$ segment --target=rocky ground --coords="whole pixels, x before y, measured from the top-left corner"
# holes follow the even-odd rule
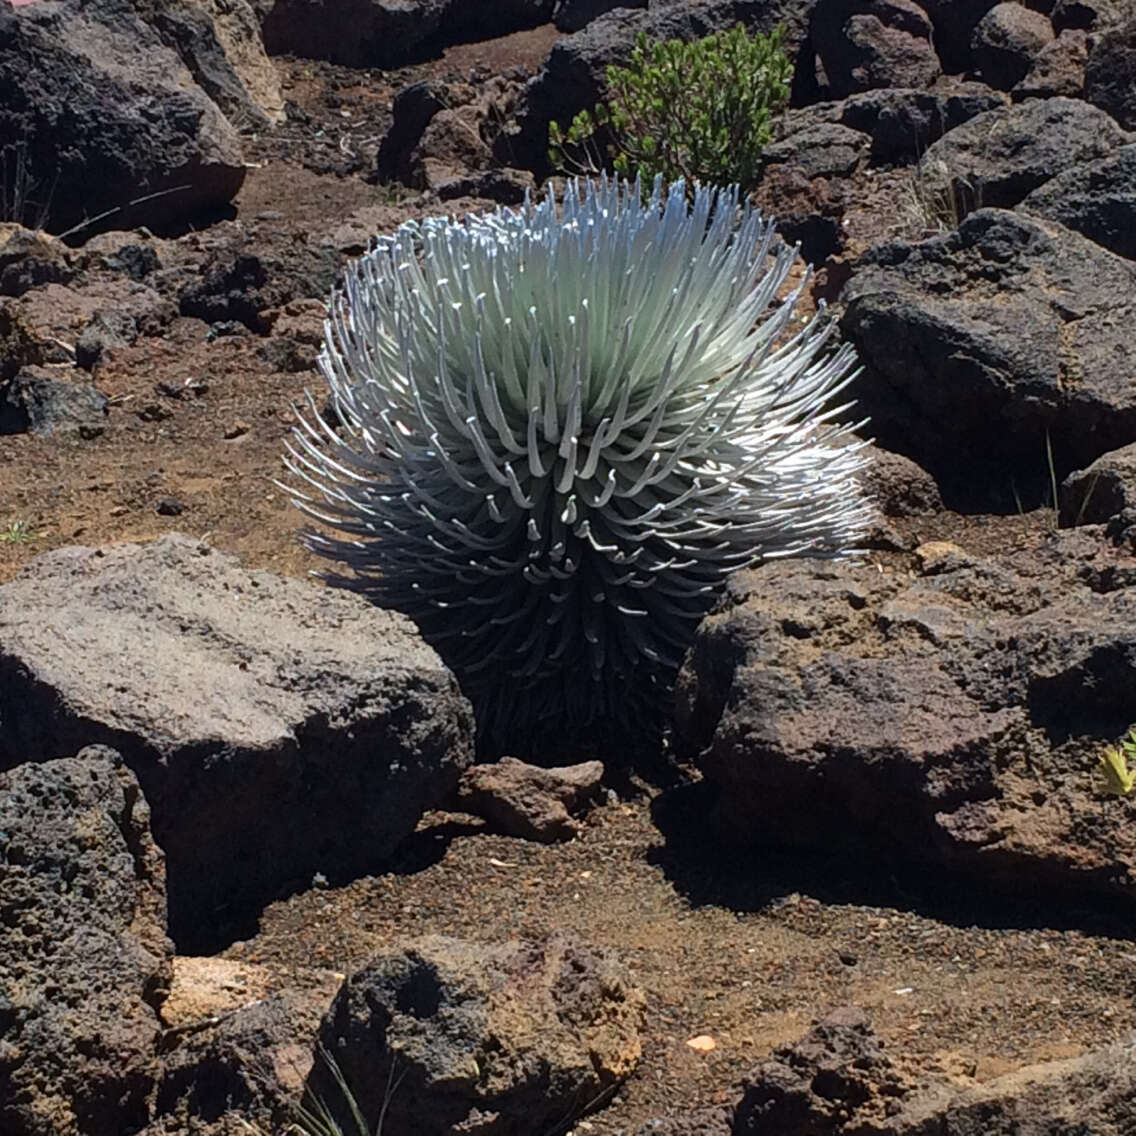
[[[344,1115],[318,1045],[336,1056],[370,1123],[386,1135],[1025,1133],[1115,1135],[1133,1130],[1136,873],[1133,798],[1107,794],[1095,773],[1100,753],[1136,722],[1136,267],[1136,26],[1122,3],[860,0],[599,3],[511,0],[480,16],[458,0],[421,0],[409,21],[387,4],[358,1],[341,27],[306,0],[0,3],[0,92],[2,154],[0,295],[0,1130],[17,1136],[285,1132],[306,1086]],[[515,204],[546,176],[542,130],[595,99],[604,62],[624,57],[637,29],[688,37],[740,19],[761,30],[782,21],[798,69],[757,196],[816,267],[804,306],[828,301],[865,366],[854,392],[878,442],[865,483],[880,508],[865,557],[849,564],[775,563],[739,576],[702,628],[680,676],[666,752],[632,770],[598,743],[605,765],[552,774],[517,763],[474,765],[472,714],[454,679],[408,621],[304,579],[318,564],[295,540],[302,519],[275,480],[305,391],[322,400],[317,362],[326,296],[345,260],[406,218]]]

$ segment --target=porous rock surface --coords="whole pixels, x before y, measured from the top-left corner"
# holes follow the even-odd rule
[[[833,98],[840,98],[853,92],[882,87],[920,88],[930,84],[940,74],[941,64],[932,42],[932,23],[925,10],[912,0],[820,0],[813,9],[810,31],[817,58],[822,92]]]
[[[165,936],[164,863],[148,829],[148,810],[137,781],[113,751],[92,745],[73,757],[20,765],[0,774],[0,1130],[8,1136],[117,1136],[143,1127],[148,1115],[148,1094],[157,1069],[158,1005],[169,983],[171,947]],[[7,726],[8,704],[0,697],[0,715]]]
[[[560,936],[490,946],[435,935],[382,955],[347,979],[322,1023],[318,1041],[335,1059],[371,1131],[382,1115],[384,1136],[450,1136],[457,1132],[475,1132],[482,1136],[528,1136],[564,1124],[628,1075],[639,1060],[643,996],[609,954]],[[343,1124],[350,1119],[343,1096],[325,1062],[317,1062],[307,1084]]]
[[[1105,797],[1095,780],[1100,751],[1130,725],[1136,664],[1136,560],[1113,549],[1095,532],[1059,532],[1039,552],[980,559],[963,553],[928,556],[917,578],[858,564],[774,563],[733,577],[720,610],[705,620],[678,681],[675,744],[718,791],[718,824],[731,839],[749,844],[847,851],[883,861],[922,864],[993,887],[1132,903],[1136,898],[1136,842],[1128,800]]]
[[[1059,501],[1060,522],[1064,526],[1106,524],[1117,537],[1124,540],[1124,534],[1136,533],[1136,442],[1103,455],[1085,469],[1073,471],[1060,486]]]
[[[546,843],[573,838],[582,831],[582,826],[574,817],[599,790],[604,771],[601,761],[590,761],[568,766],[542,768],[511,757],[503,757],[497,762],[472,766],[463,773],[459,783],[458,798],[461,807],[485,818],[492,827],[506,834]]]
[[[978,24],[972,38],[972,57],[985,82],[998,89],[1009,90],[1024,78],[1039,52],[1054,39],[1053,27],[1045,14],[1010,0],[995,5]]]
[[[223,925],[247,921],[262,903],[320,871],[332,879],[374,869],[413,828],[421,813],[452,790],[471,755],[472,715],[453,678],[404,617],[375,608],[359,597],[240,567],[234,559],[173,533],[147,545],[121,544],[104,549],[66,548],[42,555],[0,591],[0,705],[4,706],[0,767],[56,754],[96,740],[116,746],[139,778],[152,809],[154,834],[168,861],[171,932],[183,950],[198,946]]]
[[[860,1131],[881,1132],[887,1113],[910,1087],[895,1069],[871,1027],[866,1012],[852,1005],[832,1010],[796,1042],[779,1048],[749,1076],[735,1111],[732,1130],[733,1136],[802,1136],[834,1136],[838,1133]]]
[[[1075,98],[1035,99],[987,111],[950,130],[928,148],[923,159],[924,166],[945,168],[955,195],[965,210],[986,207],[1012,208],[1034,189],[1065,170],[1106,156],[1131,139],[1112,117],[1098,108]]]
[[[843,294],[842,332],[855,345],[866,370],[854,386],[860,412],[872,419],[872,431],[884,446],[907,454],[945,483],[967,483],[986,502],[1012,506],[1011,478],[1023,495],[1048,479],[1047,438],[1058,477],[1136,439],[1136,394],[1128,356],[1129,330],[1135,317],[1136,266],[1052,221],[989,208],[969,215],[953,233],[919,243],[881,245],[867,253]]]
[[[60,0],[54,2],[0,7],[0,137],[21,139],[34,209],[45,213],[48,231],[60,233],[112,209],[113,220],[104,217],[95,227],[153,225],[227,203],[238,192],[246,173],[236,130],[196,83],[183,62],[125,0]],[[38,224],[39,216],[11,219]]]
[[[1136,143],[1121,147],[1105,158],[1077,166],[1054,177],[1028,195],[1018,207],[1020,211],[1047,218],[1077,231],[1113,252],[1136,261]]]

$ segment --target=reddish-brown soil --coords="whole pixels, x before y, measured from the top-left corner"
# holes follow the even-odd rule
[[[770,856],[741,858],[710,843],[695,789],[666,789],[630,782],[592,815],[585,836],[571,844],[549,847],[485,834],[473,818],[431,813],[391,872],[337,889],[316,888],[269,907],[256,937],[225,953],[280,968],[354,969],[391,940],[434,931],[494,940],[564,928],[619,952],[649,997],[644,1060],[608,1108],[576,1124],[577,1133],[630,1136],[645,1119],[691,1106],[736,1099],[735,1083],[771,1048],[802,1035],[812,1018],[839,1003],[865,1006],[890,1051],[918,1074],[984,1079],[1027,1063],[1074,1054],[1133,1029],[1136,950],[1101,913],[1049,908],[1043,896],[1023,897],[1023,905],[988,904],[947,880],[912,877],[904,868]],[[115,351],[96,383],[113,400],[107,431],[89,442],[9,435],[0,444],[0,582],[44,550],[67,544],[147,539],[173,529],[204,537],[254,566],[301,576],[317,566],[294,536],[302,518],[275,483],[296,400],[320,382],[315,372],[278,373],[257,357],[257,336],[204,339],[205,323],[182,317],[165,336]],[[389,118],[389,94],[401,84],[429,73],[538,64],[554,38],[549,28],[453,51],[442,60],[388,76],[281,60],[288,96],[306,110],[308,121],[250,145],[256,162],[236,203],[239,220],[270,242],[293,230],[329,229],[357,208],[382,205],[392,224],[409,213],[361,176]],[[951,539],[978,553],[1037,541],[1052,519],[1041,511],[1022,517],[939,517],[907,523],[923,539]],[[157,381],[194,392],[151,411]],[[699,1033],[714,1036],[718,1048],[698,1054],[685,1043]],[[167,496],[182,503],[180,516],[159,515],[155,504]]]

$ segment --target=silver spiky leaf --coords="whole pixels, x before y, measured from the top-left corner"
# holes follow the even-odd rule
[[[869,512],[855,478],[861,450],[832,398],[851,378],[852,349],[824,353],[832,322],[793,317],[802,285],[783,295],[796,250],[774,245],[774,228],[731,190],[656,185],[648,198],[634,185],[604,181],[568,184],[559,210],[550,191],[540,202],[457,221],[439,218],[405,224],[348,267],[343,287],[332,298],[321,362],[334,415],[309,414],[290,448],[290,468],[318,491],[296,493],[298,506],[347,538],[307,533],[308,546],[355,571],[334,581],[362,589],[415,618],[499,734],[513,737],[547,715],[558,729],[634,703],[633,695],[668,686],[694,631],[730,572],[767,557],[840,554],[856,541]]]

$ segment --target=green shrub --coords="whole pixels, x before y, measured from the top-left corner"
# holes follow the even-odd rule
[[[740,24],[691,43],[680,40],[652,41],[641,31],[627,67],[609,66],[606,73],[610,97],[591,111],[581,111],[566,130],[551,122],[549,159],[555,167],[578,173],[598,173],[602,162],[600,138],[606,138],[611,167],[624,178],[641,174],[648,184],[658,173],[668,182],[679,178],[717,185],[738,184],[744,189],[753,188],[759,177],[762,151],[772,135],[771,119],[787,100],[792,66],[781,45],[783,32],[779,26],[768,35],[752,35]]]

